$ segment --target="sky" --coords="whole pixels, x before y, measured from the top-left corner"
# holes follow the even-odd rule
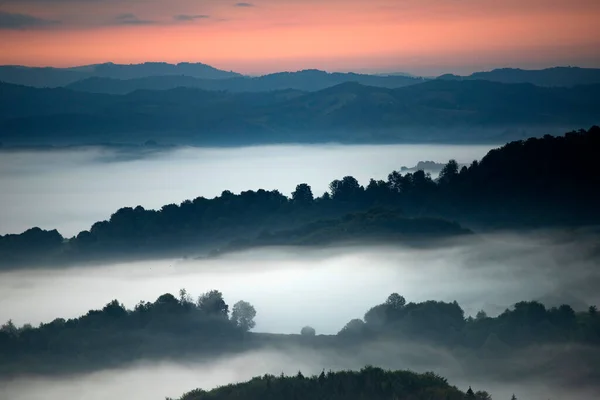
[[[0,0],[0,64],[65,67],[106,62],[137,63],[148,61],[183,62],[203,62],[222,69],[251,74],[318,68],[331,71],[384,72],[404,71],[426,75],[433,75],[447,72],[464,73],[500,67],[540,68],[561,65],[600,67],[600,0],[250,0],[243,2],[220,0]]]

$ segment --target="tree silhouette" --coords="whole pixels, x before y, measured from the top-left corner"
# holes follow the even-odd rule
[[[238,301],[233,307],[232,311],[231,320],[239,327],[244,331],[248,331],[254,328],[256,324],[255,323],[254,319],[256,315],[256,311],[254,307],[249,303],[245,301]]]
[[[456,160],[452,159],[442,168],[439,175],[439,179],[440,183],[447,184],[451,182],[458,174],[459,170],[459,166]]]
[[[406,299],[402,296],[397,293],[392,293],[387,299],[385,303],[385,304],[394,309],[399,309],[405,306],[406,304]]]
[[[227,317],[228,313],[228,305],[224,302],[223,296],[221,292],[217,290],[213,290],[200,296],[197,301],[197,305],[199,309],[209,315],[219,316],[223,317]]]
[[[466,393],[466,398],[469,399],[476,399],[475,394],[470,386],[469,387]]]
[[[301,329],[301,335],[311,337],[316,335],[316,333],[315,329],[309,326],[306,326]]]
[[[292,194],[292,200],[297,203],[304,204],[310,204],[314,199],[312,191],[310,186],[305,183],[297,185],[295,190]]]

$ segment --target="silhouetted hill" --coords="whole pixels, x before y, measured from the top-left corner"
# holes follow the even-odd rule
[[[239,77],[228,79],[211,80],[203,79],[196,79],[189,76],[154,76],[135,79],[123,80],[93,77],[67,85],[69,89],[88,92],[114,94],[125,94],[139,89],[164,90],[180,87],[190,87],[208,90],[222,90],[232,92],[258,92],[291,89],[306,91],[317,91],[346,82],[355,82],[371,86],[393,88],[401,87],[423,82],[421,78],[402,76],[381,76],[347,73],[329,73],[317,70],[306,70],[297,72],[284,72],[271,74],[258,77]]]
[[[263,231],[257,238],[236,240],[220,250],[211,252],[212,256],[231,251],[237,251],[253,247],[272,246],[327,246],[332,244],[351,243],[406,243],[421,243],[441,238],[449,238],[455,236],[471,234],[473,232],[463,228],[457,223],[435,218],[409,218],[396,211],[372,209],[368,212],[353,213],[337,219],[326,219],[306,224],[297,228],[271,232]]]
[[[222,79],[242,76],[241,74],[230,71],[223,71],[206,64],[200,63],[189,63],[185,62],[176,64],[172,64],[161,62],[147,62],[140,64],[131,64],[127,65],[110,63],[99,64],[91,67],[92,72],[95,76],[119,79],[133,79],[142,77],[172,75],[183,75],[191,77],[206,79]]]
[[[295,376],[279,376],[267,375],[254,378],[247,382],[232,384],[207,391],[199,389],[184,394],[179,400],[232,400],[236,399],[253,400],[286,400],[290,399],[305,400],[321,399],[336,400],[361,400],[365,399],[376,400],[404,399],[419,400],[461,400],[469,398],[455,387],[448,384],[447,380],[432,373],[419,374],[408,371],[385,371],[379,368],[367,367],[358,372],[346,371],[323,373],[319,376],[305,377],[300,372]]]
[[[486,72],[477,72],[467,76],[459,76],[450,74],[442,75],[437,79],[446,80],[485,80],[506,83],[529,83],[540,86],[559,87],[570,87],[579,85],[600,84],[600,69],[572,67],[555,67],[539,70],[528,70],[509,68],[497,69]]]
[[[88,73],[81,71],[48,67],[3,66],[0,66],[0,82],[5,82],[15,84],[41,88],[46,87],[57,87],[66,85],[88,77]]]
[[[124,95],[82,93],[62,88],[52,89],[39,89],[0,83],[0,140],[5,144],[73,144],[107,142],[143,143],[158,132],[169,133],[158,140],[182,144],[232,144],[298,142],[443,142],[500,140],[495,136],[509,132],[509,139],[543,131],[595,125],[600,119],[600,85],[577,86],[572,88],[552,88],[523,84],[504,84],[485,81],[456,81],[434,80],[419,84],[393,89],[361,85],[355,82],[348,82],[315,92],[305,93],[293,90],[253,93],[235,93],[184,88],[160,91],[140,90]]]
[[[148,63],[124,65],[120,64],[108,63],[67,68],[9,66],[0,66],[0,81],[10,83],[38,87],[55,87],[64,86],[80,80],[92,77],[101,77],[117,79],[130,79],[153,76],[178,75],[206,79],[222,79],[242,76],[234,72],[223,71],[202,63],[185,63],[173,64],[148,62]]]
[[[215,199],[198,198],[164,206],[159,210],[147,210],[140,206],[120,208],[105,221],[100,221],[66,241],[55,231],[45,231],[35,228],[19,235],[0,236],[0,266],[6,268],[112,259],[150,258],[159,255],[198,255],[233,242],[233,247],[272,245],[327,244],[343,241],[390,241],[445,237],[467,233],[460,225],[439,219],[455,220],[466,226],[476,226],[483,229],[568,227],[587,226],[600,223],[597,205],[600,201],[600,163],[596,162],[600,148],[600,128],[594,127],[588,131],[572,132],[562,137],[545,136],[540,139],[513,142],[491,151],[480,161],[461,168],[453,159],[446,164],[435,181],[422,170],[411,173],[390,172],[387,180],[371,180],[367,186],[361,186],[355,178],[348,176],[331,181],[328,192],[315,199],[308,184],[299,184],[290,198],[275,190],[244,191],[238,195],[225,191]]]
[[[326,356],[327,365],[337,365],[342,359],[369,360],[395,364],[394,357],[409,356],[408,360],[417,360],[446,370],[445,356],[440,359],[440,349],[452,358],[452,368],[460,368],[465,377],[492,376],[504,377],[507,382],[526,376],[559,380],[561,384],[598,386],[599,373],[600,317],[594,305],[578,313],[568,304],[548,308],[537,301],[520,301],[493,318],[482,311],[468,317],[459,303],[432,300],[409,302],[399,293],[391,293],[384,302],[368,309],[362,318],[352,319],[334,335],[276,334],[253,332],[256,315],[264,311],[241,299],[230,308],[219,290],[211,290],[194,299],[185,289],[180,289],[178,297],[166,292],[153,301],[142,300],[129,310],[116,299],[81,316],[67,319],[59,318],[33,326],[28,323],[19,328],[10,320],[0,326],[0,373],[7,378],[26,373],[64,374],[94,371],[149,360],[198,360],[199,355],[205,361],[222,356],[253,352],[258,357],[280,350],[298,358],[305,351]],[[367,366],[359,380],[354,372],[323,372],[317,377],[305,377],[300,373],[293,378],[265,376],[240,385],[231,385],[208,392],[198,389],[185,394],[181,399],[262,398],[265,391],[269,391],[268,399],[279,399],[350,398],[357,394],[373,396],[377,393],[390,400],[392,393],[398,395],[427,393],[426,399],[448,398],[490,400],[483,391],[471,397],[453,396],[459,392],[433,373],[418,375],[409,372],[391,373]],[[539,363],[539,357],[523,357],[551,351],[552,362]],[[576,366],[576,373],[566,372]],[[370,395],[373,386],[380,388]],[[405,385],[404,376],[412,383]]]

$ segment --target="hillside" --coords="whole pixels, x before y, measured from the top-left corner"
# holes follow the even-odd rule
[[[150,301],[141,300],[130,310],[115,298],[99,309],[93,309],[80,316],[67,319],[58,317],[35,327],[29,324],[18,327],[10,320],[0,326],[0,374],[9,378],[16,375],[41,373],[57,375],[95,371],[144,361],[177,359],[184,362],[192,360],[217,361],[219,357],[253,353],[281,352],[299,359],[301,354],[321,354],[330,360],[324,365],[333,365],[349,356],[355,359],[354,365],[367,364],[368,360],[387,360],[386,364],[403,365],[393,359],[403,353],[402,349],[413,348],[411,361],[446,370],[440,350],[454,358],[453,368],[458,368],[468,380],[482,375],[502,377],[507,381],[544,376],[566,385],[587,385],[598,388],[598,370],[600,343],[600,317],[594,305],[578,312],[566,304],[550,308],[536,301],[519,301],[497,316],[489,316],[484,312],[478,312],[476,316],[467,316],[459,303],[433,300],[409,302],[398,293],[391,293],[384,302],[373,306],[360,316],[339,327],[338,334],[318,334],[309,329],[298,335],[254,332],[256,315],[265,312],[242,300],[230,306],[218,289],[205,292],[196,298],[182,288],[177,295],[165,293]],[[264,387],[257,388],[258,392],[244,394],[233,385],[210,393],[218,395],[237,392],[244,400],[263,393]],[[551,362],[541,363],[536,359],[523,358],[523,354],[538,354],[551,350]],[[566,373],[564,362],[576,363],[578,373]],[[184,395],[183,399],[193,399],[208,393],[197,390]],[[384,359],[376,357],[385,348]]]
[[[306,377],[299,372],[296,376],[279,376],[267,375],[260,377],[256,377],[247,382],[228,385],[209,391],[198,389],[185,394],[178,400],[231,400],[235,399],[254,400],[262,400],[267,398],[273,400],[286,400],[291,398],[299,400],[325,399],[332,400],[360,400],[364,399],[377,400],[402,399],[407,398],[418,400],[461,400],[468,398],[465,394],[449,384],[445,379],[432,373],[419,374],[408,371],[385,371],[379,368],[367,367],[357,372],[346,371],[322,373],[318,376]],[[482,397],[472,397],[478,399]]]
[[[264,231],[254,239],[241,239],[233,242],[218,251],[211,252],[211,256],[230,251],[237,251],[249,248],[267,246],[326,246],[334,244],[344,244],[355,243],[359,244],[374,243],[380,244],[399,243],[405,244],[430,242],[436,239],[448,238],[473,233],[454,222],[432,218],[409,218],[395,211],[373,209],[367,212],[352,213],[337,219],[325,219],[303,225],[297,228],[272,232]]]
[[[112,259],[143,259],[165,254],[180,257],[187,255],[200,255],[234,242],[234,246],[324,244],[346,241],[429,239],[466,233],[461,226],[441,219],[456,221],[461,225],[485,230],[509,228],[517,229],[588,226],[600,223],[597,205],[600,200],[600,164],[596,161],[600,148],[600,128],[594,127],[588,131],[572,132],[560,137],[545,136],[540,139],[513,142],[491,151],[481,160],[461,168],[452,160],[442,168],[439,179],[434,180],[422,170],[411,173],[391,172],[386,180],[372,180],[364,187],[351,175],[331,182],[327,193],[315,198],[309,185],[301,182],[289,198],[274,190],[244,191],[237,195],[227,190],[213,200],[202,197],[164,206],[159,210],[147,210],[140,206],[120,208],[105,221],[99,221],[66,242],[57,231],[44,231],[34,228],[21,234],[0,236],[0,266],[7,268]]]
[[[285,90],[289,89],[307,91],[316,91],[347,82],[355,82],[365,85],[379,87],[396,88],[424,82],[424,79],[404,76],[380,76],[350,73],[329,73],[317,70],[305,70],[296,72],[285,72],[270,74],[258,77],[238,77],[227,79],[199,79],[188,76],[154,76],[127,80],[95,77],[79,81],[68,85],[69,89],[87,92],[113,94],[124,94],[143,89],[150,90],[166,90],[181,87],[197,88],[201,89],[234,92],[259,92]]]
[[[491,71],[483,72],[477,72],[467,76],[459,76],[450,74],[442,75],[437,79],[450,80],[485,80],[503,83],[528,83],[540,86],[555,87],[571,87],[579,85],[600,84],[600,69],[572,67],[555,67],[538,70],[527,70],[511,68],[495,69]]]
[[[171,214],[180,212],[167,205],[161,210],[171,210],[164,214],[138,207],[121,209],[111,216],[110,220],[96,223],[89,231],[84,231],[67,241],[55,230],[48,232],[35,227],[19,235],[0,235],[0,269],[82,263],[92,263],[96,261],[116,259],[141,259],[168,254],[209,254],[213,256],[226,252],[261,246],[329,245],[348,242],[368,243],[372,242],[419,243],[471,233],[456,223],[432,218],[408,218],[397,213],[383,210],[372,210],[367,213],[348,214],[343,218],[336,218],[346,209],[359,207],[349,205],[333,211],[330,207],[310,210],[297,210],[294,216],[284,215],[295,207],[282,205],[271,213],[257,211],[268,204],[246,204],[247,209],[236,212],[230,210],[229,221],[217,214],[215,218],[206,217],[205,224],[168,221],[164,218],[180,218]],[[259,197],[272,197],[272,202],[285,202],[285,197],[278,198],[272,192],[244,192],[250,202],[260,202]],[[314,222],[302,223],[301,219]]]
[[[395,89],[380,88],[351,82],[308,93],[291,90],[256,93],[235,93],[183,88],[160,91],[139,90],[125,95],[115,95],[84,93],[61,88],[53,89],[39,89],[0,83],[0,142],[6,144],[80,144],[104,142],[143,143],[151,138],[174,144],[223,145],[294,142],[388,143],[393,142],[473,142],[498,141],[501,135],[510,140],[523,136],[593,125],[600,120],[600,99],[597,95],[600,85],[582,86],[571,88],[548,88],[525,84],[503,84],[484,81],[452,81],[437,80]],[[168,132],[168,136],[155,137],[158,132]]]

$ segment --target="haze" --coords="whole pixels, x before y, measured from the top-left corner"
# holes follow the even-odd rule
[[[119,208],[140,205],[146,208],[159,208],[166,204],[177,203],[201,196],[212,198],[227,190],[237,193],[245,190],[276,189],[288,196],[298,183],[309,183],[317,196],[328,190],[329,182],[350,174],[366,185],[370,178],[385,179],[389,173],[404,166],[412,167],[422,160],[445,162],[453,158],[460,163],[470,163],[486,154],[494,145],[388,145],[346,146],[331,145],[265,146],[238,148],[186,148],[140,156],[133,156],[99,148],[66,151],[0,152],[0,217],[0,234],[19,233],[35,226],[45,229],[56,229],[67,238],[89,228],[94,222],[107,219]]]
[[[600,282],[591,253],[597,237],[588,232],[579,232],[568,239],[549,231],[526,235],[488,235],[478,238],[437,244],[433,250],[382,246],[358,248],[340,247],[324,250],[261,249],[232,255],[215,260],[187,261],[166,260],[83,268],[7,272],[0,274],[0,320],[11,318],[17,323],[49,321],[57,316],[74,317],[116,298],[131,308],[140,300],[153,300],[164,292],[176,293],[182,286],[195,295],[214,288],[220,289],[230,304],[239,299],[250,301],[258,311],[256,332],[298,333],[305,323],[314,326],[319,334],[336,333],[349,319],[361,317],[368,308],[379,303],[392,291],[400,292],[410,301],[436,300],[459,301],[469,316],[482,309],[495,316],[516,300],[542,299],[551,306],[566,300],[581,308],[600,301],[597,289]],[[0,397],[15,400],[50,400],[84,398],[91,400],[110,398],[144,399],[174,396],[197,387],[206,389],[268,373],[295,374],[298,370],[315,375],[324,369],[360,368],[368,363],[388,368],[408,368],[421,372],[432,370],[449,378],[454,385],[486,388],[495,398],[506,398],[516,391],[523,398],[540,399],[544,398],[578,400],[589,399],[590,393],[566,390],[561,382],[533,375],[505,381],[501,376],[464,376],[458,363],[447,351],[427,345],[378,342],[350,354],[331,351],[317,353],[293,348],[268,349],[203,361],[193,358],[171,362],[140,363],[120,369],[58,378],[23,376],[0,384]],[[525,358],[530,362],[538,357],[541,364],[552,354],[552,348],[534,350]],[[560,379],[573,378],[567,374]]]
[[[449,301],[457,300],[469,316],[482,309],[495,316],[519,300],[541,300],[552,306],[567,302],[577,309],[600,303],[600,296],[596,290],[600,278],[594,270],[595,259],[590,258],[596,236],[579,233],[575,242],[546,233],[528,235],[491,235],[449,243],[436,243],[436,248],[416,249],[397,247],[341,247],[323,250],[291,249],[263,249],[233,254],[212,260],[165,260],[76,268],[5,272],[0,275],[0,321],[11,319],[18,324],[48,322],[59,316],[66,318],[79,316],[91,309],[96,309],[116,298],[132,309],[140,300],[152,301],[165,292],[176,294],[183,287],[196,296],[213,289],[220,289],[230,305],[241,299],[251,302],[258,310],[256,330],[261,332],[284,333],[298,333],[302,326],[309,324],[320,333],[329,334],[337,333],[350,319],[362,317],[369,308],[380,303],[392,292],[402,293],[409,301],[419,302],[431,299]]]
[[[385,368],[395,369],[410,368],[419,372],[434,371],[446,374],[456,386],[463,389],[471,385],[475,388],[484,387],[495,398],[501,399],[508,398],[514,393],[519,393],[521,398],[529,399],[578,400],[588,400],[595,397],[595,392],[584,389],[566,389],[557,382],[545,381],[533,378],[526,382],[484,379],[464,376],[455,360],[443,350],[417,344],[388,344],[382,343],[352,354],[342,354],[331,351],[318,353],[299,349],[253,351],[230,357],[225,357],[207,362],[200,360],[188,360],[180,362],[139,363],[130,367],[108,371],[70,376],[62,378],[22,377],[0,385],[0,396],[14,400],[51,400],[70,399],[103,400],[108,398],[137,400],[162,399],[200,387],[206,390],[235,382],[247,381],[253,377],[269,373],[275,375],[282,373],[293,376],[300,370],[306,375],[318,374],[324,370],[359,369],[369,362],[377,362]]]

